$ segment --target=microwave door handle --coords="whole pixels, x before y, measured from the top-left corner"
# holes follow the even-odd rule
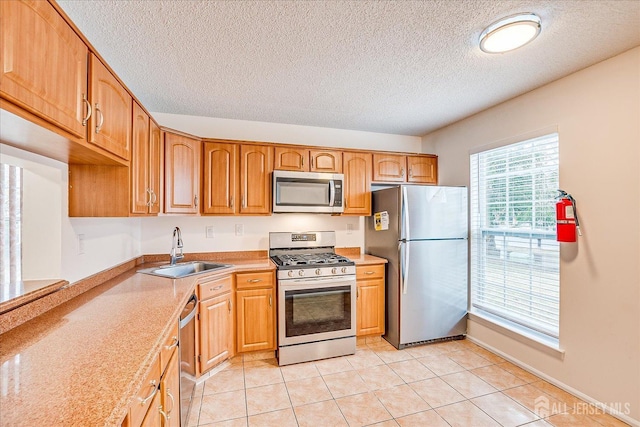
[[[329,198],[330,198],[329,202],[329,206],[332,207],[335,205],[335,180],[331,179],[329,182]]]

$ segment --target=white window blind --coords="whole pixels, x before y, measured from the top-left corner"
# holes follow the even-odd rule
[[[471,155],[470,164],[471,242],[471,311],[490,318],[500,324],[524,328],[554,339],[558,339],[559,321],[559,245],[556,241],[555,204],[558,186],[558,134],[555,133]]]
[[[2,163],[0,163],[0,284],[7,285],[12,284],[16,284],[22,280],[21,273],[21,219],[22,197],[22,168]],[[9,287],[3,286],[3,290]]]

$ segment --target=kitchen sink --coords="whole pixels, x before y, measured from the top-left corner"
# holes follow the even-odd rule
[[[137,271],[141,273],[171,278],[181,278],[189,276],[213,271],[231,267],[229,264],[222,264],[200,261],[180,263],[172,265],[166,265],[139,270]]]

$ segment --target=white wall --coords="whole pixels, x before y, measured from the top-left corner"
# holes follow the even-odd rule
[[[583,235],[577,244],[561,244],[560,345],[565,352],[564,359],[556,357],[494,331],[478,322],[469,321],[470,336],[549,376],[580,393],[603,403],[629,405],[631,410],[627,415],[640,424],[640,229],[640,46],[621,55],[595,65],[425,136],[422,141],[425,151],[434,146],[439,157],[440,184],[449,185],[469,185],[469,149],[545,128],[557,126],[560,144],[560,187],[576,197]]]
[[[282,143],[343,148],[367,149],[388,151],[421,152],[421,137],[328,128],[296,125],[261,122],[160,113],[151,113],[160,125],[192,134],[199,137]]]

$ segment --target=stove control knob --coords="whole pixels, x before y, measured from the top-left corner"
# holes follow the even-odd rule
[[[319,268],[315,270],[315,274],[318,275],[322,274],[321,273],[321,268],[320,270]]]
[[[294,273],[293,270],[289,270],[291,271],[288,271],[288,275],[289,277],[293,277]]]
[[[341,270],[342,273],[346,273],[347,272],[347,268],[346,267],[342,267]]]
[[[298,276],[304,276],[305,273],[304,270],[299,270],[298,274],[300,275]]]
[[[336,269],[335,267],[331,269],[331,273],[334,274],[338,273],[337,272],[337,267]]]

